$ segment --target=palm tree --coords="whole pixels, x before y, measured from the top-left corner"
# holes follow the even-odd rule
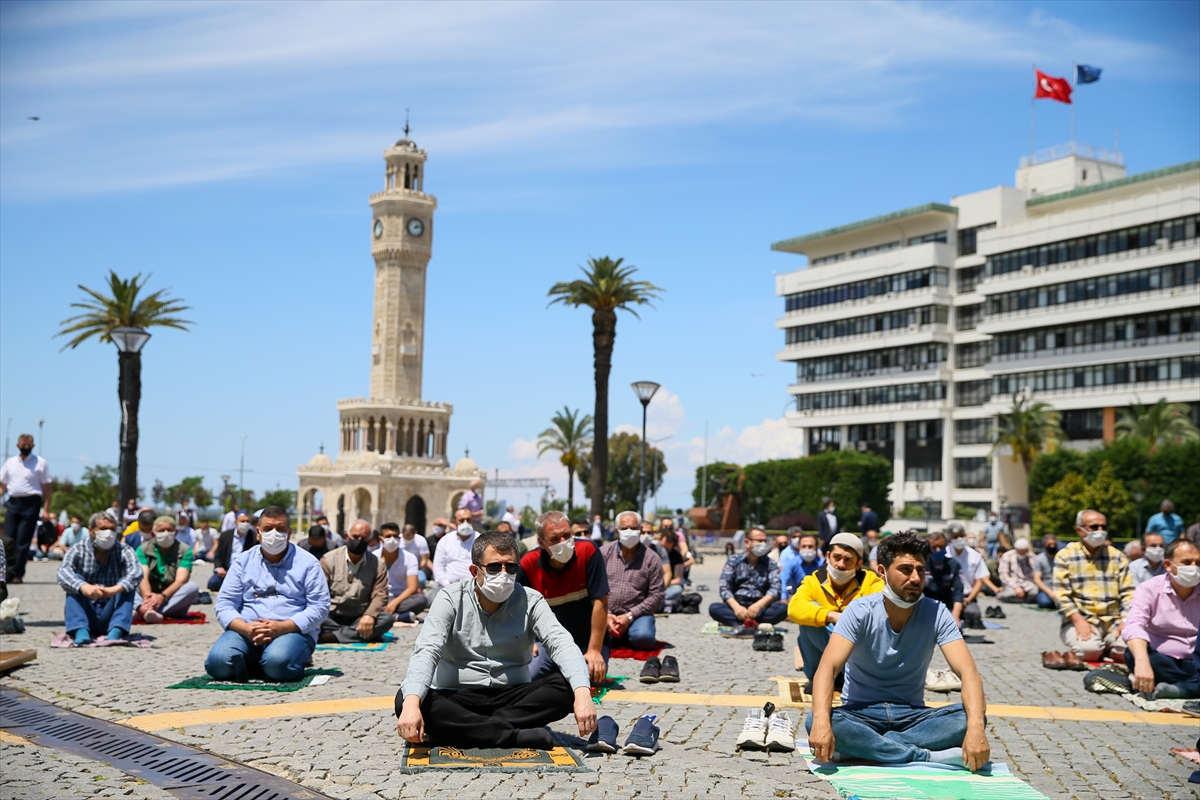
[[[1153,450],[1164,444],[1200,440],[1200,429],[1189,420],[1190,408],[1186,403],[1168,403],[1165,397],[1155,403],[1147,406],[1136,400],[1129,409],[1122,410],[1115,426],[1117,438],[1136,438],[1148,442]]]
[[[552,418],[552,426],[543,431],[538,437],[539,457],[550,451],[560,452],[559,460],[568,472],[568,496],[567,511],[569,515],[573,507],[574,476],[582,459],[592,446],[592,425],[593,419],[591,415],[579,416],[579,410],[572,410],[565,406],[561,412],[556,412]]]
[[[1011,411],[998,415],[998,425],[989,432],[993,444],[989,458],[1005,445],[1012,449],[1014,461],[1020,461],[1028,478],[1034,458],[1044,452],[1052,452],[1063,435],[1060,425],[1061,414],[1047,403],[1034,401],[1032,395],[1013,394]]]
[[[91,297],[70,306],[84,311],[59,323],[63,326],[56,336],[74,336],[62,349],[73,348],[93,337],[102,342],[114,343],[113,334],[120,329],[132,328],[142,330],[157,326],[188,331],[187,325],[195,324],[176,315],[189,309],[181,301],[168,297],[163,289],[138,298],[150,275],[143,279],[141,273],[128,280],[121,279],[114,271],[110,271],[107,295],[82,285],[77,287]],[[136,350],[120,351],[118,392],[122,409],[122,424],[119,475],[120,507],[124,508],[129,499],[137,496],[138,409],[141,389],[140,345]]]
[[[575,307],[586,306],[592,309],[595,393],[593,467],[590,491],[592,515],[603,514],[608,458],[608,384],[616,332],[617,310],[625,310],[638,316],[632,306],[645,305],[658,298],[662,289],[646,281],[632,279],[636,266],[622,266],[623,259],[613,260],[606,256],[598,259],[589,258],[586,267],[581,267],[586,279],[555,283],[549,290],[550,304],[560,303]]]

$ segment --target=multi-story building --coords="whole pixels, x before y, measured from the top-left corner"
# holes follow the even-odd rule
[[[1069,143],[1022,159],[1014,187],[1003,186],[953,198],[948,204],[929,203],[777,242],[771,249],[807,256],[807,266],[777,276],[776,291],[784,300],[784,314],[776,321],[785,338],[777,359],[797,364],[789,423],[805,430],[804,454],[848,448],[878,453],[894,463],[891,505],[926,504],[933,518],[951,518],[956,505],[985,509],[1028,507],[1027,482],[1023,467],[1003,451],[990,458],[989,434],[997,415],[1011,407],[1014,394],[1029,393],[1060,410],[1069,446],[1089,447],[1114,437],[1118,411],[1134,402],[1190,402],[1194,421],[1200,412],[1200,239],[1200,160],[1127,177],[1120,154]]]

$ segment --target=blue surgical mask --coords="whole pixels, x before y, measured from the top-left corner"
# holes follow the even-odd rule
[[[936,563],[940,564],[944,562],[946,558],[946,554],[944,550],[933,550],[931,553],[932,560]]]

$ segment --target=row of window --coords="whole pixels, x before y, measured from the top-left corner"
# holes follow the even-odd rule
[[[840,262],[846,258],[846,252],[842,252],[836,254],[820,257],[813,260],[811,266],[817,266],[830,263]]]
[[[955,367],[961,369],[982,367],[989,362],[991,353],[991,342],[979,342],[955,345]]]
[[[966,331],[975,330],[982,318],[985,306],[982,302],[978,304],[967,306],[961,306],[956,309],[956,331]]]
[[[962,268],[957,270],[957,284],[958,292],[962,294],[973,292],[981,281],[985,278],[986,265],[980,265],[976,266]]]
[[[1200,332],[1200,308],[1183,311],[1151,314],[1043,328],[1026,331],[996,334],[991,345],[997,355],[1030,354],[1067,348],[1121,342],[1135,342],[1160,337]],[[956,362],[957,366],[964,366],[961,362]]]
[[[995,315],[1033,308],[1045,307],[1183,286],[1196,285],[1198,261],[1145,269],[1114,275],[1059,283],[1039,288],[1032,288],[995,295],[988,299],[988,315]]]
[[[941,305],[931,305],[922,307],[836,320],[822,323],[798,326],[785,329],[786,344],[793,344],[900,329],[905,329],[914,325],[945,324],[948,320],[948,307]]]
[[[937,381],[924,383],[869,387],[837,391],[820,392],[800,395],[796,397],[796,406],[798,410],[819,410],[894,404],[899,403],[932,401],[945,399],[947,390],[946,382]]]
[[[1199,215],[1193,215],[1172,220],[1127,228],[989,256],[987,260],[989,275],[999,275],[1018,271],[1026,265],[1044,266],[1111,254],[1152,246],[1158,240],[1164,238],[1172,242],[1196,238]]]
[[[955,420],[955,442],[960,445],[987,444],[991,443],[990,431],[994,428],[994,422],[991,417],[983,418]]]
[[[948,347],[940,342],[902,347],[848,353],[825,357],[797,361],[797,379],[802,381],[816,379],[827,376],[891,369],[926,369],[946,362]]]
[[[894,241],[886,243],[858,249],[851,252],[851,258],[855,258],[879,252],[884,252],[901,247],[901,241]]]
[[[947,231],[939,231],[941,232],[932,233],[921,236],[909,238],[907,242],[908,246],[913,246],[931,242],[947,243]]]
[[[787,312],[883,295],[889,292],[900,292],[935,286],[948,286],[948,269],[931,267],[902,273],[859,281],[852,283],[786,295],[785,306]]]
[[[1200,357],[1179,357],[1081,367],[1073,367],[1024,373],[1017,373],[995,376],[992,380],[992,393],[996,395],[1009,395],[1027,386],[1034,391],[1058,391],[1103,386],[1149,383],[1200,377]]]
[[[991,222],[986,224],[969,228],[959,229],[957,237],[958,247],[958,256],[974,255],[977,251],[977,236],[978,232],[984,230],[993,229],[997,226],[995,222]]]
[[[955,487],[961,489],[986,489],[992,487],[992,464],[990,459],[985,457],[965,457],[963,458],[955,458]]]

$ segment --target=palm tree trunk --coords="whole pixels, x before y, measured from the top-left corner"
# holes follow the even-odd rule
[[[118,391],[121,408],[120,452],[119,471],[119,508],[124,509],[129,499],[137,499],[137,454],[139,433],[138,426],[138,410],[140,402],[141,385],[140,374],[141,370],[140,353],[124,352],[119,354],[120,373]]]
[[[596,310],[593,314],[594,367],[595,379],[594,438],[591,489],[591,516],[600,515],[603,520],[606,489],[608,450],[608,385],[611,368],[611,360],[615,337],[616,313],[611,310]]]

